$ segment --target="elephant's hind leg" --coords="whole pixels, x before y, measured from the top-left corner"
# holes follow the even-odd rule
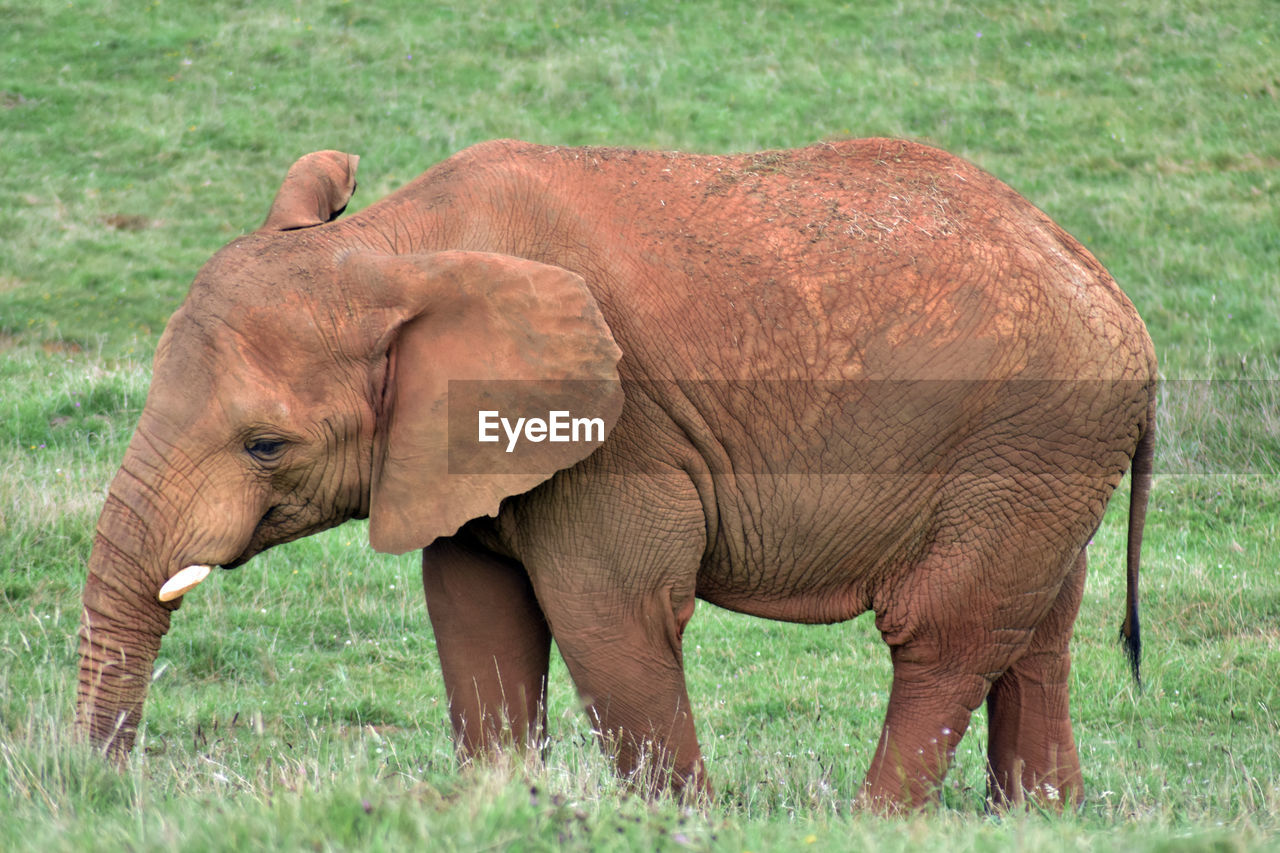
[[[1007,566],[1044,567],[1050,551],[1043,542],[1011,544],[1007,541],[988,547],[985,557],[969,544],[936,549],[895,589],[883,590],[876,605],[877,625],[890,647],[894,673],[884,727],[862,791],[862,799],[876,809],[917,808],[935,799],[972,713],[987,696],[994,681],[1021,658],[1036,629],[1057,598],[1067,563],[1056,569],[1009,573]],[[1069,626],[1074,610],[1059,617]]]
[[[875,810],[893,812],[906,808],[918,808],[934,800],[972,715],[990,686],[980,667],[967,658],[953,658],[931,641],[917,639],[892,648],[894,675],[884,726],[860,795],[863,804]]]
[[[545,688],[550,652],[550,631],[522,565],[468,544],[462,538],[440,539],[423,551],[423,579],[428,609],[437,642],[457,748],[463,760],[511,746],[519,750],[541,746],[545,731]]]
[[[1065,580],[1051,610],[1037,628],[1027,649],[995,682],[987,698],[989,725],[989,795],[997,807],[1020,803],[1027,793],[1050,807],[1078,803],[1082,795],[1082,777],[1068,710],[1069,642],[1084,587],[1086,558],[1083,549],[1074,568]]]

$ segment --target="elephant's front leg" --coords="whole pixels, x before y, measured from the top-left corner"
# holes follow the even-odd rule
[[[525,570],[519,563],[485,551],[459,538],[440,539],[423,551],[423,579],[428,609],[437,642],[457,749],[464,760],[509,746],[522,750],[542,744],[546,726],[545,690],[550,648],[550,632]]]
[[[685,471],[654,469],[638,475],[633,462],[625,462],[626,475],[582,476],[567,472],[515,508],[508,529],[519,531],[519,552],[563,658],[604,750],[615,759],[619,774],[649,795],[669,788],[688,797],[709,794],[683,670],[683,633],[694,611],[697,580],[707,540],[707,521],[699,494]],[[605,469],[617,461],[595,456],[596,463]]]
[[[631,602],[588,625],[557,618],[569,612],[555,614],[556,641],[605,752],[612,753],[620,775],[648,794],[656,794],[669,787],[677,794],[706,795],[710,792],[686,687],[681,638],[695,608],[691,583],[687,589],[662,588]]]
[[[612,604],[608,595],[569,602],[563,598],[549,613],[555,627],[556,642],[585,705],[603,749],[614,756],[618,773],[648,795],[658,794],[669,787],[677,794],[710,795],[684,676],[681,637],[694,609],[693,584],[684,589],[665,587],[640,598]],[[593,609],[597,612],[589,620],[579,618]]]
[[[522,555],[558,646],[604,749],[615,758],[619,774],[650,795],[668,788],[693,796],[709,793],[685,681],[682,644],[684,630],[693,613],[698,572],[706,540],[705,517],[696,492],[681,471],[663,478],[614,477],[568,482],[560,496],[570,499],[555,513],[578,522],[569,528],[534,527],[530,517],[521,529],[535,532]],[[550,511],[540,503],[534,507],[544,515]]]

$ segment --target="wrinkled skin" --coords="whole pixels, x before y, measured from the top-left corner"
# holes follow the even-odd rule
[[[293,166],[262,228],[227,245],[203,269],[160,340],[149,398],[99,521],[84,597],[77,723],[116,758],[131,748],[159,643],[180,601],[158,602],[159,586],[189,563],[236,567],[264,548],[367,515],[373,547],[394,553],[423,548],[423,579],[461,755],[541,740],[545,682],[552,637],[620,771],[653,788],[708,791],[683,673],[681,638],[698,600],[770,619],[829,624],[872,610],[894,662],[888,710],[861,796],[886,810],[929,802],[977,705],[989,703],[991,797],[1001,805],[1032,795],[1050,803],[1079,801],[1082,780],[1068,712],[1068,643],[1085,581],[1085,548],[1124,472],[1134,463],[1125,632],[1137,665],[1136,560],[1150,481],[1156,365],[1151,342],[1133,306],[1090,253],[1004,184],[953,156],[904,141],[873,139],[749,156],[715,157],[490,142],[462,152],[356,216],[337,219],[354,188],[355,157],[329,151],[307,156]],[[448,380],[567,380],[556,404],[602,418],[609,434],[600,441],[491,454],[482,473],[462,474],[448,456],[467,436],[444,428],[446,416],[474,425],[475,409],[447,399]]]

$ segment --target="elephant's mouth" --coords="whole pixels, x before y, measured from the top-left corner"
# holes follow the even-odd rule
[[[231,570],[239,567],[258,554],[268,549],[333,527],[345,521],[347,517],[314,519],[306,511],[310,504],[302,506],[275,505],[266,510],[255,527],[247,545],[241,553],[232,559],[219,564],[221,568]]]
[[[220,568],[227,570],[239,568],[259,553],[273,546],[297,537],[293,535],[283,539],[280,535],[280,514],[278,506],[272,506],[265,511],[255,526],[249,540],[242,551],[232,559],[219,563]]]

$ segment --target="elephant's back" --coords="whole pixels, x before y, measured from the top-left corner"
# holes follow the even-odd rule
[[[820,379],[931,377],[991,378],[1029,371],[1040,377],[1086,373],[1106,361],[1121,375],[1155,373],[1148,336],[1132,305],[1100,263],[1073,238],[1009,186],[962,159],[932,147],[897,139],[865,139],[822,144],[801,149],[722,157],[607,149],[539,149],[536,156],[553,158],[576,177],[563,183],[589,215],[580,225],[594,257],[608,257],[625,275],[597,275],[605,302],[647,319],[640,336],[668,330],[660,357],[688,351],[686,370],[725,378]]]

